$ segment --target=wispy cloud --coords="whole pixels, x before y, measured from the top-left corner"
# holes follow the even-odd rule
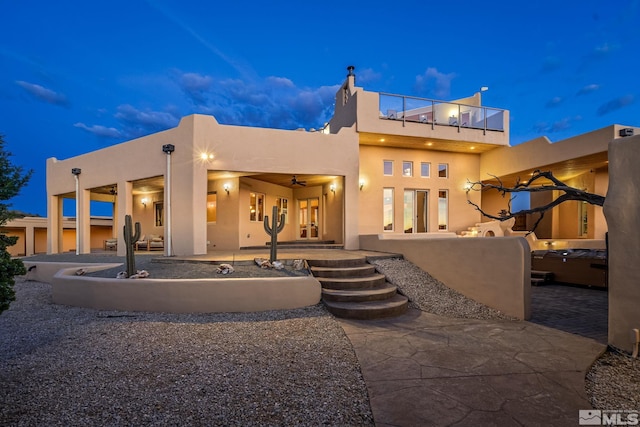
[[[213,80],[210,76],[206,76],[196,73],[185,73],[180,76],[179,85],[182,89],[193,102],[197,104],[202,104],[206,102],[206,92],[210,90]]]
[[[590,84],[583,87],[578,91],[576,95],[579,96],[586,95],[594,92],[600,89],[600,85],[594,84]]]
[[[597,115],[602,116],[610,113],[633,104],[635,101],[635,97],[632,95],[626,95],[621,97],[616,98],[601,105],[597,110]]]
[[[175,12],[170,11],[153,0],[147,0],[148,4],[153,7],[165,16],[169,20],[173,22],[189,34],[204,47],[216,56],[233,68],[246,80],[251,80],[255,79],[257,74],[255,72],[246,62],[228,55],[216,46],[203,37],[190,26],[178,18]]]
[[[454,78],[457,77],[456,73],[449,73],[447,74],[440,72],[435,68],[429,66],[423,75],[416,76],[415,89],[418,93],[432,93],[436,98],[444,99],[450,96],[451,83]]]
[[[381,80],[382,74],[373,70],[372,68],[364,68],[366,69],[356,70],[355,75],[356,73],[356,83],[359,85],[365,84],[369,84]]]
[[[275,76],[249,81],[234,79],[215,80],[211,77],[192,73],[186,73],[176,80],[182,89],[193,103],[194,112],[214,115],[219,123],[228,124],[289,129],[319,127],[328,121],[332,112],[336,92],[339,86],[324,86],[317,88],[299,88],[288,78]]]
[[[123,134],[127,137],[136,137],[168,129],[176,126],[179,122],[180,117],[172,112],[164,111],[140,110],[128,104],[118,106],[115,116],[114,117],[122,123],[124,128]]]
[[[561,104],[564,100],[562,97],[556,96],[551,99],[545,104],[547,108],[552,108],[556,107]]]
[[[117,139],[123,136],[121,132],[115,128],[111,127],[107,127],[99,125],[95,125],[89,126],[83,123],[79,122],[72,125],[96,136],[104,138],[110,138]]]
[[[548,134],[561,132],[566,131],[572,128],[575,123],[582,120],[582,116],[575,116],[573,117],[566,117],[554,122],[539,122],[534,125],[533,129],[536,133],[541,134]]]
[[[68,107],[69,103],[65,95],[44,87],[40,85],[23,81],[16,81],[16,84],[22,88],[31,96],[38,100],[54,105],[59,106]]]

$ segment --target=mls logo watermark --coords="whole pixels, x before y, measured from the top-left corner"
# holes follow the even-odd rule
[[[579,425],[615,426],[635,426],[640,424],[640,416],[637,411],[615,410],[579,410]]]

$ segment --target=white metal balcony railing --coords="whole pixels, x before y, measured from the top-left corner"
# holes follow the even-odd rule
[[[469,128],[487,131],[504,131],[504,124],[505,110],[487,107],[468,105],[431,99],[380,93],[379,98],[380,119],[397,120],[404,122],[415,122],[431,125],[432,129],[436,126],[454,126],[459,128]]]

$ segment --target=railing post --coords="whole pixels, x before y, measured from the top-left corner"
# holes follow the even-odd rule
[[[404,96],[402,97],[403,103],[403,127],[405,127],[406,119],[406,97]]]

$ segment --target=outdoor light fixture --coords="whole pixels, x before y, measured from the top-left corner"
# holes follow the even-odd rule
[[[143,198],[142,197],[141,202],[146,208],[147,201],[148,202],[147,198]]]
[[[230,185],[227,183],[226,182],[223,186],[224,192],[225,190],[228,196],[230,192]]]
[[[175,146],[172,144],[166,144],[162,146],[162,151],[167,154],[170,154],[175,151]]]
[[[208,160],[212,160],[214,159],[214,155],[211,153],[202,152],[200,156],[201,159],[205,161]]]
[[[361,192],[362,191],[365,183],[364,180],[360,180],[359,184],[359,188]]]
[[[71,171],[72,174],[77,176],[81,174],[81,169],[79,168],[72,168]]]
[[[336,188],[335,184],[331,184],[330,187],[330,191],[334,193],[335,195]]]

